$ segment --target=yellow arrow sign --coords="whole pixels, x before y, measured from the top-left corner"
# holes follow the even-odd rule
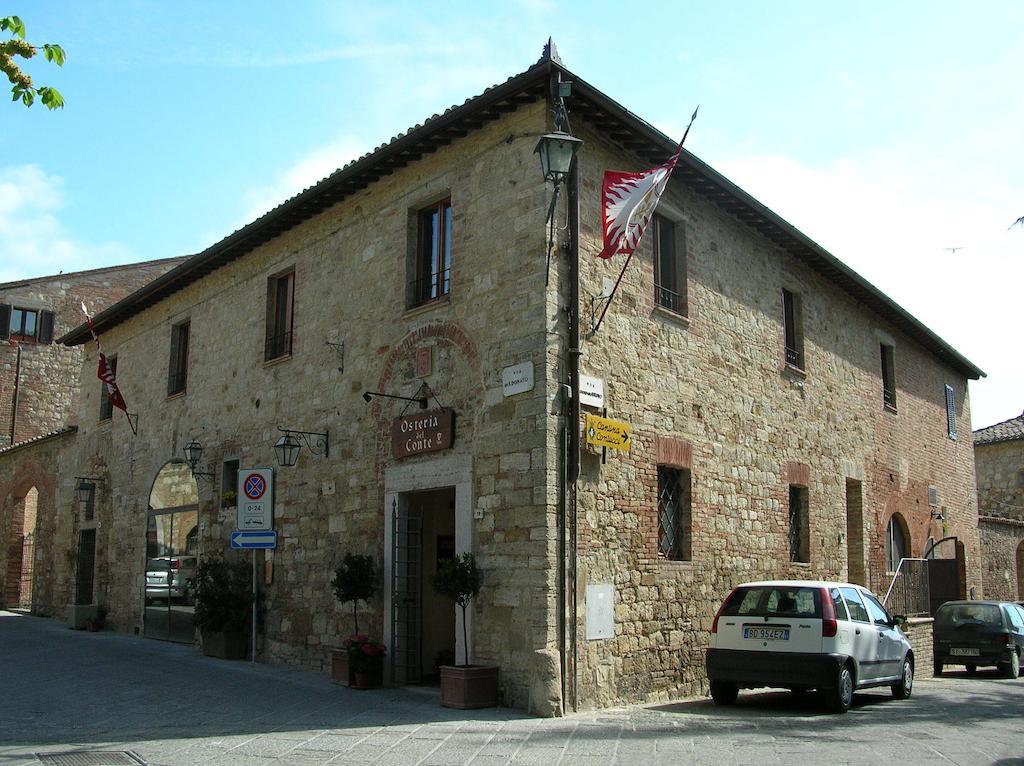
[[[606,447],[626,451],[630,451],[630,440],[631,428],[629,424],[614,420],[593,415],[586,414],[585,424],[586,444],[597,447]]]

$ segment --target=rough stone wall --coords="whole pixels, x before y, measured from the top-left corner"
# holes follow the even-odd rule
[[[74,423],[74,409],[79,389],[78,375],[81,367],[81,348],[70,348],[54,343],[22,341],[21,346],[21,367],[19,376],[17,366],[18,349],[6,343],[0,344],[0,448],[32,439]],[[84,322],[80,305],[83,301],[94,315],[182,262],[182,258],[175,258],[38,278],[0,285],[0,303],[31,310],[54,311],[53,340]],[[14,438],[11,431],[16,387],[18,402]]]
[[[1013,600],[1024,599],[1024,477],[1024,439],[975,445],[975,460],[977,479],[979,526],[984,554],[983,581],[985,598]]]
[[[68,432],[0,451],[0,606],[15,607],[21,570],[21,537],[24,531],[24,501],[33,488],[37,491],[31,612],[43,616],[59,616],[69,601],[73,579],[68,577],[75,549],[71,538],[58,533],[59,520],[79,512],[78,504],[73,502],[73,478],[75,471],[69,468],[67,457],[74,442],[74,431]]]
[[[544,480],[554,458],[548,455],[546,359],[543,215],[546,194],[535,165],[532,137],[542,132],[546,109],[539,103],[522,108],[377,183],[113,329],[102,338],[105,350],[118,355],[120,387],[139,418],[139,435],[133,438],[123,417],[97,423],[99,389],[83,390],[75,460],[110,481],[99,514],[103,530],[96,545],[112,623],[125,631],[142,627],[146,506],[152,480],[166,461],[182,457],[182,445],[193,437],[206,447],[200,468],[217,476],[199,483],[200,555],[223,550],[234,525],[235,508],[221,508],[221,461],[238,458],[242,467],[276,466],[272,446],[283,428],[330,433],[330,457],[317,457],[304,448],[295,468],[277,468],[275,491],[279,548],[265,559],[273,561],[261,659],[324,669],[329,648],[352,630],[350,610],[336,603],[329,582],[344,552],[367,553],[383,563],[385,516],[383,479],[395,466],[419,463],[428,472],[435,456],[391,458],[389,425],[407,403],[376,397],[369,405],[360,397],[364,390],[412,396],[421,384],[415,374],[417,354],[429,354],[431,402],[456,409],[456,438],[449,453],[472,463],[472,545],[484,574],[484,591],[473,609],[476,661],[500,664],[506,702],[525,707],[533,650],[551,647],[556,627],[553,609],[554,545],[549,539],[549,509],[558,490]],[[410,215],[450,194],[453,213],[451,297],[413,310],[405,310]],[[263,354],[268,277],[295,268],[293,352],[290,357],[265,364]],[[187,392],[166,396],[171,324],[191,321]],[[532,391],[505,398],[500,384],[503,366],[532,360],[537,383]],[[381,636],[383,602],[379,594],[360,618],[361,627]],[[83,376],[96,364],[92,349],[87,349]]]
[[[661,699],[706,692],[703,654],[714,612],[731,585],[761,578],[847,578],[851,551],[871,588],[884,594],[889,583],[884,558],[886,525],[898,511],[909,526],[911,555],[921,555],[928,536],[957,535],[965,544],[968,586],[980,584],[974,477],[966,380],[801,263],[674,180],[660,210],[686,226],[688,317],[681,317],[654,306],[651,234],[629,268],[599,333],[583,342],[582,373],[605,379],[607,415],[632,425],[632,451],[585,455],[580,486],[578,599],[584,616],[587,584],[614,584],[615,637],[586,641],[580,617],[578,674],[582,707]],[[601,173],[607,168],[626,170],[642,168],[585,131],[586,150],[582,153],[582,289],[585,317],[590,313],[586,297],[601,295],[603,280],[614,280],[623,263],[593,258],[600,248],[599,203]],[[678,444],[668,453],[687,455],[692,476],[692,560],[668,562],[657,555],[657,470],[660,440]],[[790,563],[788,537],[789,484],[808,487],[810,563]],[[797,292],[802,300],[805,370],[793,370],[785,364],[781,289]],[[896,346],[897,412],[883,406],[879,342]],[[847,479],[859,481],[863,494],[862,529],[847,527]],[[955,389],[960,439],[947,438],[944,395],[946,383]],[[936,486],[947,521],[944,529],[931,519],[927,487]]]
[[[912,618],[903,626],[902,630],[910,641],[915,660],[915,680],[933,677],[934,668],[933,625],[933,618]]]

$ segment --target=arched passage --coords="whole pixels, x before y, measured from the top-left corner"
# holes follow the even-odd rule
[[[23,496],[13,498],[10,517],[12,521],[8,543],[6,588],[3,601],[13,609],[32,610],[35,551],[35,539],[39,494],[38,489],[32,485]]]
[[[191,471],[184,462],[169,462],[161,468],[154,480],[149,497],[146,542],[145,601],[144,633],[148,637],[190,643],[194,640],[193,616],[193,592],[197,561],[198,503],[198,489]]]

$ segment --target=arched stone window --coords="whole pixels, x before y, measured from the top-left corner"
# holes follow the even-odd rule
[[[906,523],[901,514],[895,512],[889,520],[886,535],[886,559],[888,572],[896,572],[901,560],[909,555],[909,542],[910,536]]]

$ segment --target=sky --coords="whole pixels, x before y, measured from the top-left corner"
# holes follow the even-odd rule
[[[414,125],[533,65],[550,35],[567,68],[671,136],[680,136],[696,104],[701,111],[686,147],[883,290],[989,375],[971,385],[972,427],[979,428],[1020,415],[1024,407],[1024,360],[1020,339],[1024,298],[1024,226],[1008,227],[1024,213],[1024,104],[1018,84],[1024,70],[1024,3],[1014,2],[648,2],[642,5],[577,0],[449,3],[309,1],[23,2],[0,2],[0,15],[19,14],[33,43],[59,42],[68,54],[62,70],[37,58],[25,66],[38,84],[57,86],[67,107],[57,113],[0,100],[0,281],[197,253],[299,191]]]

